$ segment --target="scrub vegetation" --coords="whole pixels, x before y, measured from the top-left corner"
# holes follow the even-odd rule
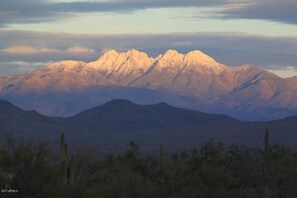
[[[235,145],[225,147],[222,143],[210,140],[189,152],[185,151],[178,153],[168,154],[164,146],[160,145],[160,152],[150,156],[142,155],[140,146],[134,142],[130,142],[125,153],[113,156],[99,157],[95,152],[88,150],[77,151],[75,155],[68,155],[66,142],[63,133],[61,137],[61,155],[52,151],[46,143],[40,143],[34,144],[29,141],[16,141],[8,134],[0,147],[0,177],[1,197],[51,197],[92,198],[96,197],[105,198],[113,197],[118,198],[129,198],[138,197],[147,198],[184,197],[188,198],[221,197],[259,197],[263,198],[284,197],[297,197],[297,150],[276,145],[269,145],[269,135],[267,131],[263,148],[242,147]],[[15,192],[4,192],[8,189],[15,190]]]

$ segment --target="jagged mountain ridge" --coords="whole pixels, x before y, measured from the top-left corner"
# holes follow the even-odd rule
[[[147,104],[164,101],[176,106],[216,113],[224,113],[242,119],[274,119],[297,114],[297,83],[295,79],[283,79],[273,74],[250,65],[232,67],[221,64],[202,52],[197,50],[185,54],[181,54],[174,50],[169,50],[164,54],[153,58],[142,52],[133,49],[123,53],[111,50],[101,56],[98,60],[88,63],[80,61],[63,61],[51,64],[44,68],[27,73],[0,78],[0,96],[26,109],[35,109],[43,114],[65,116],[72,115],[85,109],[98,105],[115,98],[125,98],[141,104]]]

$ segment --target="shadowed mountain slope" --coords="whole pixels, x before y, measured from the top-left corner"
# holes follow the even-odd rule
[[[296,146],[297,138],[297,116],[290,117],[280,120],[265,122],[247,122],[239,121],[228,116],[209,114],[196,111],[177,108],[163,103],[152,105],[139,105],[126,100],[114,100],[100,106],[90,109],[68,118],[49,117],[41,115],[36,112],[30,111],[24,111],[8,102],[0,100],[0,133],[11,132],[18,138],[22,138],[34,140],[45,140],[55,145],[59,145],[59,133],[63,131],[66,135],[68,142],[73,148],[82,146],[93,147],[102,153],[109,153],[120,152],[125,150],[127,143],[133,140],[140,144],[144,152],[157,152],[158,146],[162,144],[170,151],[174,151],[184,149],[189,149],[199,145],[211,138],[224,142],[226,144],[236,144],[252,146],[263,146],[263,133],[265,128],[269,128],[271,133],[271,142],[281,144],[292,145]]]
[[[63,131],[66,127],[61,121],[61,119],[44,116],[34,111],[25,111],[19,108],[4,100],[0,100],[0,134],[7,133],[12,133],[16,136],[22,138],[29,138],[37,140],[38,139],[47,139],[52,136],[58,135],[60,131]]]
[[[72,125],[78,129],[86,129],[94,131],[133,131],[137,130],[141,131],[146,130],[153,130],[183,128],[189,128],[193,127],[231,123],[237,122],[238,121],[226,115],[217,115],[204,113],[192,110],[187,110],[179,108],[173,107],[165,103],[160,103],[153,105],[138,105],[126,100],[119,99],[108,102],[105,104],[80,113],[67,119]]]

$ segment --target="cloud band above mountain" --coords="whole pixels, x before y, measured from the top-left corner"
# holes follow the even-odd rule
[[[11,72],[17,72],[19,67],[13,67],[11,63],[20,62],[26,62],[26,65],[44,62],[45,63],[68,59],[88,61],[96,60],[103,51],[107,49],[113,48],[119,51],[125,51],[133,48],[141,50],[146,52],[152,56],[162,53],[169,49],[175,49],[183,53],[193,50],[198,49],[205,52],[224,64],[233,65],[254,64],[268,69],[273,68],[273,70],[281,69],[290,66],[296,68],[297,58],[297,39],[288,37],[270,37],[258,36],[230,33],[186,33],[164,34],[155,34],[143,35],[139,34],[123,35],[85,35],[67,34],[21,31],[6,31],[2,30],[0,33],[0,71]]]

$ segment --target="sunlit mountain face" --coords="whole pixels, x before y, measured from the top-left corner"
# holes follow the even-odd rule
[[[211,57],[198,50],[182,54],[174,50],[170,50],[155,57],[150,57],[145,53],[133,49],[123,53],[111,50],[102,55],[98,60],[91,62],[73,61],[69,60],[53,63],[43,68],[26,73],[0,77],[0,97],[27,110],[35,110],[45,115],[56,116],[70,116],[89,108],[102,104],[109,100],[121,98],[142,104],[150,104],[160,102],[165,102],[172,105],[211,113],[226,114],[242,120],[268,120],[286,117],[297,113],[297,78],[281,78],[269,72],[250,65],[231,67],[220,63]]]

